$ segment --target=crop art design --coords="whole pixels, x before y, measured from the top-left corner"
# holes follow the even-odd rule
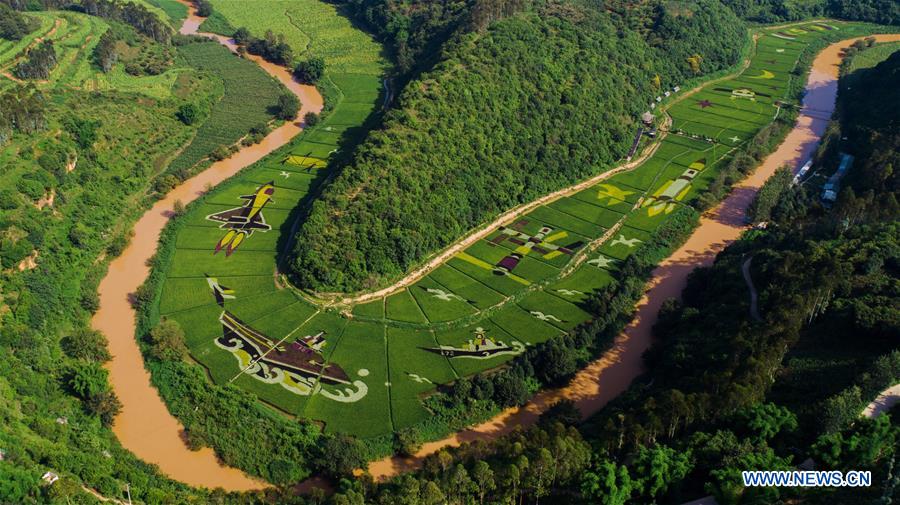
[[[214,255],[224,249],[226,257],[231,255],[245,239],[249,237],[257,230],[264,232],[271,230],[271,226],[266,223],[262,210],[270,202],[275,191],[274,181],[269,182],[258,187],[253,194],[239,196],[247,202],[243,206],[208,215],[205,219],[223,224],[219,228],[228,230],[215,246]]]
[[[675,203],[684,199],[686,195],[690,192],[694,178],[706,167],[706,159],[700,159],[690,164],[688,168],[680,175],[675,179],[667,181],[642,203],[642,207],[647,208],[648,215],[652,217],[662,213],[668,214],[675,210],[677,204]]]
[[[222,325],[222,336],[213,340],[216,346],[231,353],[238,361],[239,371],[235,378],[245,374],[265,384],[278,384],[291,393],[303,396],[320,395],[339,402],[352,403],[362,399],[368,392],[367,385],[360,380],[352,380],[338,364],[328,363],[322,352],[327,343],[324,331],[302,337],[290,343],[286,343],[290,334],[278,342],[250,326],[224,307],[224,300],[235,298],[234,291],[219,284],[215,278],[207,278],[208,282],[218,305],[223,308],[218,320]],[[359,376],[368,375],[361,370]]]
[[[525,351],[525,346],[521,342],[515,341],[508,345],[501,341],[488,337],[485,330],[481,327],[477,327],[474,331],[474,337],[464,344],[458,347],[443,345],[436,347],[420,347],[420,349],[450,358],[486,359],[502,355],[515,355],[520,354]]]
[[[528,235],[521,230],[529,223],[525,220],[521,220],[509,227],[502,226],[497,230],[501,233],[488,242],[495,247],[506,240],[518,246],[513,252],[502,259],[493,267],[492,272],[497,275],[508,275],[513,271],[522,259],[533,251],[541,254],[544,259],[552,259],[563,254],[571,256],[579,248],[584,244],[580,240],[563,246],[552,243],[568,236],[566,231],[553,232],[553,228],[543,225],[535,235]]]

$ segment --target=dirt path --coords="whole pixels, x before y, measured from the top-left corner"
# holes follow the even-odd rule
[[[265,488],[266,484],[251,478],[236,469],[223,466],[210,448],[190,451],[184,442],[182,425],[169,412],[153,386],[135,338],[135,313],[128,298],[149,275],[148,260],[155,254],[160,234],[169,221],[176,201],[187,204],[203,194],[207,187],[216,185],[288,142],[302,130],[301,123],[289,122],[271,132],[258,144],[242,148],[230,158],[215,163],[199,174],[179,185],[147,211],[134,226],[134,238],[122,254],[110,263],[107,275],[99,285],[100,307],[92,321],[92,326],[107,336],[112,359],[106,366],[113,389],[122,403],[122,411],[115,419],[113,430],[123,446],[148,463],[156,464],[165,475],[193,486],[213,488],[221,487],[231,492]],[[277,78],[298,96],[303,106],[299,117],[310,111],[320,112],[323,102],[315,87],[301,85],[293,81],[287,69],[254,60],[266,71]],[[194,33],[201,22],[191,6],[191,12],[182,29],[182,33]]]
[[[532,425],[549,406],[563,398],[574,401],[585,418],[595,414],[609,401],[625,391],[632,381],[644,371],[642,355],[652,342],[652,329],[662,304],[666,299],[680,296],[689,275],[695,268],[711,264],[718,253],[739,237],[745,229],[744,220],[747,208],[762,185],[778,168],[787,165],[796,170],[815,150],[829,121],[822,116],[823,110],[828,117],[834,109],[837,87],[837,79],[842,49],[858,39],[850,39],[827,46],[816,58],[809,75],[803,109],[794,128],[779,147],[749,176],[738,184],[724,201],[702,217],[699,225],[686,242],[655,269],[645,294],[638,304],[635,319],[615,340],[611,350],[579,372],[568,387],[540,392],[525,406],[506,410],[491,420],[438,441],[428,443],[412,458],[390,457],[369,464],[369,472],[377,479],[385,479],[419,467],[424,457],[441,449],[479,440],[489,440],[510,432],[516,427]],[[875,36],[879,42],[900,41],[900,34]]]
[[[900,402],[900,384],[897,384],[883,391],[865,408],[861,414],[862,417],[873,418],[892,409],[896,405]]]
[[[758,294],[752,279],[750,270],[753,257],[751,256],[744,261],[742,265],[742,275],[748,288],[750,297],[750,316],[756,321],[763,321],[758,311]]]

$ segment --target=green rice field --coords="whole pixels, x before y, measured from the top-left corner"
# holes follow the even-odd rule
[[[483,238],[407,288],[355,306],[318,306],[305,294],[291,289],[277,274],[278,254],[285,250],[296,216],[331,169],[328,155],[341,146],[341,132],[358,125],[376,108],[382,64],[376,50],[361,39],[340,44],[322,44],[320,35],[334,32],[333,20],[319,24],[318,10],[334,8],[314,2],[265,2],[272,7],[238,17],[238,0],[212,1],[234,26],[248,25],[256,33],[265,26],[284,32],[293,46],[324,56],[331,65],[330,76],[344,97],[320,125],[306,132],[290,150],[248,168],[188,209],[175,242],[176,252],[162,268],[166,274],[158,312],[183,326],[192,355],[207,368],[218,384],[230,380],[281,411],[322,422],[326,432],[347,432],[364,438],[379,436],[426,421],[431,415],[421,400],[441,384],[498,367],[526,350],[590,320],[583,301],[619,276],[617,265],[639,249],[675,211],[698,197],[735,153],[775,118],[786,97],[795,66],[803,49],[826,31],[797,27],[787,36],[774,36],[782,30],[761,30],[753,61],[739,76],[707,84],[702,90],[680,100],[677,93],[667,110],[673,125],[652,156],[634,169],[614,175],[585,190],[544,204]],[[241,208],[268,182],[275,188],[261,212],[268,228],[247,233],[231,255],[215,247],[228,239],[229,230],[211,216]],[[831,22],[831,28],[851,36],[852,25]],[[213,284],[227,288],[228,297],[216,299]],[[302,22],[288,14],[310,9]],[[222,322],[229,314],[240,319],[243,325]]]

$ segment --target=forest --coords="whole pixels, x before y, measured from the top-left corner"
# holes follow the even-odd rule
[[[651,19],[611,19],[588,5],[552,3],[508,17],[483,30],[473,22],[446,47],[442,62],[407,85],[396,107],[386,115],[382,128],[372,132],[340,174],[327,186],[298,231],[292,264],[294,279],[301,287],[325,291],[352,291],[382,285],[490,217],[523,202],[610,168],[627,153],[638,118],[654,96],[697,75],[723,69],[736,61],[746,39],[744,25],[717,1],[691,2],[690,15],[673,4],[660,2]],[[636,22],[655,27],[646,34],[627,28]],[[702,64],[693,69],[687,58],[702,55]],[[501,9],[491,19],[512,12]],[[708,26],[718,27],[711,37]]]
[[[752,21],[763,23],[790,21],[820,16],[825,16],[879,23],[884,24],[896,24],[900,19],[900,5],[892,0],[812,0],[799,2],[787,0],[721,0],[724,4],[730,7],[738,15]]]

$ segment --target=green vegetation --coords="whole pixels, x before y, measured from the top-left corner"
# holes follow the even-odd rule
[[[210,106],[208,117],[193,140],[170,165],[169,170],[174,173],[187,173],[198,163],[222,148],[233,145],[246,135],[253,126],[273,120],[272,109],[284,89],[275,79],[266,74],[254,63],[237,57],[218,43],[201,39],[178,47],[179,55],[192,67],[222,79],[224,90],[222,98]]]
[[[781,0],[723,0],[724,4],[729,6],[740,16],[757,22],[768,23],[787,21],[793,21],[824,16],[886,24],[896,24],[900,19],[900,5],[892,0],[812,0],[800,2]]]
[[[168,18],[172,27],[180,27],[182,23],[188,14],[188,10],[186,6],[176,0],[146,0],[146,3],[161,10]]]
[[[399,98],[399,106],[386,115],[383,128],[372,133],[350,164],[329,184],[298,231],[292,266],[293,277],[301,287],[324,291],[353,291],[386,284],[470,229],[513,206],[608,169],[624,158],[641,116],[655,96],[695,76],[686,59],[695,54],[703,54],[702,73],[717,72],[736,61],[746,39],[743,25],[727,10],[714,2],[695,2],[690,16],[662,2],[656,15],[636,11],[635,18],[615,22],[588,6],[556,9],[553,4],[504,19],[479,32],[468,33],[447,48],[447,55],[434,69],[409,84]],[[631,22],[657,25],[655,32],[646,34],[618,28]],[[654,87],[653,78],[659,75],[663,88]],[[716,25],[712,36],[706,29]]]

